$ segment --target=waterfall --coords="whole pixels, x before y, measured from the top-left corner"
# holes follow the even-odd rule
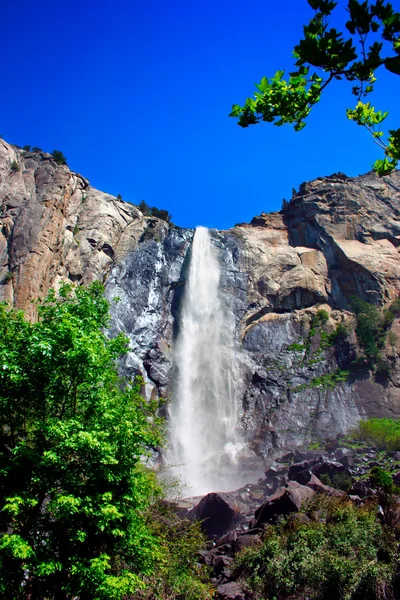
[[[226,491],[234,488],[235,478],[233,466],[236,450],[242,446],[236,436],[237,406],[235,395],[236,378],[233,315],[224,305],[220,293],[220,267],[216,249],[212,245],[209,231],[203,227],[198,227],[194,236],[188,277],[186,281],[180,320],[179,332],[174,351],[174,363],[176,375],[172,402],[170,409],[170,450],[168,459],[192,496],[213,491]]]

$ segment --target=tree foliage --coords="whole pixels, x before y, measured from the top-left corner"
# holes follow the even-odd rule
[[[53,150],[53,151],[51,154],[53,158],[58,165],[67,165],[67,161],[66,158],[63,153],[59,150]]]
[[[102,295],[102,286],[95,282],[87,289],[80,287],[74,293],[70,285],[61,287],[59,299],[53,291],[38,308],[38,322],[32,323],[25,320],[22,312],[0,305],[0,418],[1,422],[0,505],[0,594],[3,599],[34,598],[55,598],[106,599],[121,598],[144,586],[144,577],[152,572],[160,557],[157,538],[147,522],[146,512],[158,491],[153,474],[145,468],[141,459],[147,448],[159,445],[161,438],[159,424],[154,415],[154,405],[146,403],[139,393],[140,384],[130,385],[119,380],[116,369],[116,358],[127,349],[127,339],[121,335],[109,340],[103,332],[108,322],[108,304]]]
[[[400,75],[400,13],[395,12],[391,3],[383,0],[370,1],[348,0],[347,5],[349,19],[344,25],[343,32],[329,26],[329,20],[339,3],[329,0],[307,0],[315,14],[308,24],[304,26],[304,36],[294,48],[295,70],[284,80],[284,70],[278,70],[272,78],[262,77],[253,98],[248,98],[243,106],[234,104],[230,116],[238,118],[238,124],[244,127],[264,121],[280,126],[287,124],[293,125],[296,131],[303,129],[313,106],[320,101],[323,91],[334,81],[346,80],[353,83],[352,92],[356,99],[355,107],[347,109],[347,117],[370,132],[374,140],[384,152],[384,158],[376,161],[373,168],[381,175],[389,173],[396,167],[400,158],[400,129],[388,131],[386,142],[380,126],[389,113],[374,108],[366,99],[373,92],[376,81],[376,71],[382,67],[394,74]]]
[[[159,209],[156,207],[151,207],[143,200],[139,203],[139,208],[145,216],[153,216],[169,223],[171,222],[172,216],[168,211],[163,209]]]

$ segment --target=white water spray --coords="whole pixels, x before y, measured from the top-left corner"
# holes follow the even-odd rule
[[[211,242],[209,231],[203,227],[198,227],[194,235],[189,273],[185,287],[179,331],[174,354],[174,363],[177,374],[172,404],[170,410],[170,451],[168,459],[192,496],[213,491],[226,491],[235,487],[234,463],[236,451],[242,447],[236,438],[237,405],[235,394],[235,373],[234,325],[231,313],[225,309],[219,293],[220,269],[216,251]]]

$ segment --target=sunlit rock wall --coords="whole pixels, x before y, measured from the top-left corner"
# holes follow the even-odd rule
[[[393,368],[389,377],[381,380],[367,370],[358,370],[346,381],[333,386],[315,385],[319,378],[347,368],[356,357],[357,349],[350,299],[353,294],[381,306],[398,296],[400,284],[400,173],[380,179],[373,174],[351,179],[339,174],[304,184],[282,212],[260,215],[250,223],[225,232],[212,231],[213,242],[219,252],[222,266],[221,287],[225,303],[233,313],[241,382],[238,394],[241,428],[254,452],[262,455],[297,446],[316,437],[329,437],[348,430],[362,417],[374,415],[400,416],[400,394],[399,341],[383,350]],[[179,325],[179,312],[193,232],[144,215],[136,207],[91,187],[85,178],[54,162],[51,156],[43,152],[27,153],[0,140],[0,297],[36,316],[31,301],[44,296],[51,285],[56,287],[62,282],[87,283],[94,279],[104,280],[111,305],[111,334],[123,330],[130,339],[131,352],[122,360],[121,369],[127,376],[142,374],[148,395],[170,396],[173,373],[171,348]],[[310,337],[310,324],[313,316],[321,307],[330,313],[325,329],[332,332],[338,323],[346,323],[351,336],[339,343],[325,347],[319,331]],[[396,319],[392,329],[400,340],[400,325]],[[307,343],[307,353],[298,348]],[[10,168],[14,160],[20,170]]]

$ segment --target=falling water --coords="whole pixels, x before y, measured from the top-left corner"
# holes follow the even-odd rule
[[[234,489],[234,479],[233,466],[236,450],[241,447],[235,433],[237,414],[235,391],[234,328],[220,295],[220,268],[216,251],[211,242],[209,231],[203,227],[197,227],[193,241],[189,274],[186,283],[178,337],[174,353],[174,363],[177,374],[170,414],[170,453],[169,460],[192,495],[202,494],[207,492]]]

